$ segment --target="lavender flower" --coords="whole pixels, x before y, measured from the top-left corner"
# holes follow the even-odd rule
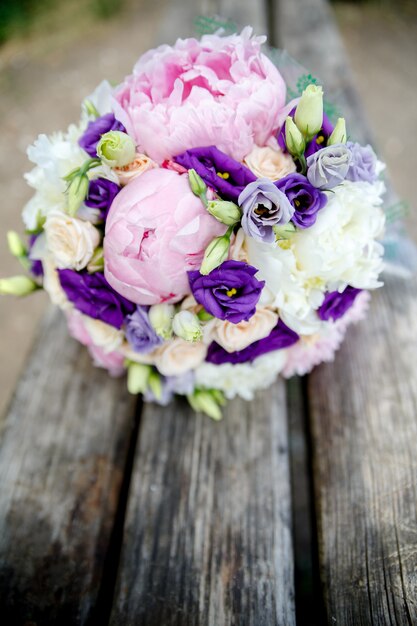
[[[218,365],[225,363],[230,363],[234,364],[241,363],[250,362],[263,355],[269,352],[289,347],[298,341],[299,337],[296,333],[285,325],[280,318],[277,324],[268,337],[257,341],[248,346],[242,350],[230,353],[225,350],[215,342],[211,343],[208,350],[206,361]]]
[[[322,321],[327,321],[332,320],[334,321],[342,317],[352,305],[357,296],[362,290],[349,286],[348,285],[342,293],[336,291],[327,293],[322,304],[318,310],[318,315]]]
[[[270,180],[266,178],[261,178],[246,186],[246,187],[239,196],[238,202],[242,210],[242,227],[246,234],[260,241],[267,243],[271,243],[275,241],[274,231],[272,227],[279,224],[283,225],[289,222],[294,213],[294,208],[284,193]]]
[[[89,183],[88,193],[84,203],[88,207],[100,210],[101,217],[104,221],[114,199],[119,192],[121,187],[115,183],[107,179],[102,178],[92,179]]]
[[[204,306],[205,310],[216,318],[229,321],[236,324],[244,320],[249,320],[255,312],[263,287],[265,283],[256,279],[255,275],[258,270],[250,265],[240,261],[229,260],[224,262],[205,276],[196,271],[188,272],[191,290],[197,302]]]
[[[341,183],[346,177],[352,158],[351,152],[347,146],[343,144],[336,144],[322,149],[307,158],[307,178],[312,185],[320,189],[330,189]]]
[[[147,402],[155,402],[163,406],[167,406],[171,401],[175,394],[183,395],[187,395],[192,393],[194,389],[194,374],[191,370],[180,376],[165,377],[163,376],[160,377],[162,389],[161,395],[157,398],[150,388],[147,389],[144,394],[144,400]]]
[[[361,181],[372,183],[377,179],[376,168],[377,158],[375,153],[370,145],[362,146],[358,143],[349,142],[345,145],[350,149],[352,157],[350,165],[346,177],[346,179],[354,182]]]
[[[81,148],[92,158],[97,157],[97,145],[102,135],[110,131],[114,130],[126,132],[126,130],[122,123],[117,120],[116,119],[113,113],[108,113],[90,122],[89,123],[84,133],[80,138],[78,142]]]
[[[326,205],[327,201],[326,195],[311,184],[303,175],[296,173],[292,173],[274,183],[286,196],[291,204],[294,208],[294,213],[292,217],[292,222],[298,227],[303,229],[312,226],[316,220],[318,211]]]
[[[154,329],[150,323],[146,307],[137,306],[136,311],[126,317],[126,337],[133,350],[139,353],[148,353],[152,351],[163,342],[162,337],[158,336]]]

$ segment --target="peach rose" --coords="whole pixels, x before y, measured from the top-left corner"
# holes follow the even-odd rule
[[[224,321],[217,320],[215,325],[212,327],[211,338],[229,353],[242,350],[256,341],[268,337],[272,330],[278,322],[278,315],[269,309],[259,307],[249,321],[243,321],[237,324]]]
[[[255,146],[249,154],[244,159],[245,164],[257,177],[261,178],[265,177],[273,181],[279,180],[287,175],[296,171],[296,167],[294,162],[290,155],[284,153],[279,149],[274,149],[268,146],[264,147]]]
[[[153,352],[155,364],[162,375],[167,376],[178,376],[190,370],[194,369],[204,361],[207,350],[207,346],[200,342],[191,343],[180,338],[177,338],[164,344]]]
[[[118,180],[121,185],[125,185],[129,183],[132,179],[140,175],[146,171],[153,168],[157,167],[157,165],[154,161],[144,154],[140,153],[136,153],[135,159],[130,163],[124,167],[116,168],[113,170],[117,176]]]

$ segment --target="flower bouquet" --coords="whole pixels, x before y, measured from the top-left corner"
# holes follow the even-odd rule
[[[323,110],[323,90],[313,79],[298,97],[291,99],[280,71],[260,49],[266,38],[253,36],[250,27],[235,35],[210,34],[150,50],[137,61],[132,74],[114,88],[104,80],[83,104],[80,121],[63,133],[41,135],[27,151],[35,168],[25,176],[35,193],[22,212],[28,240],[26,245],[14,231],[8,234],[10,248],[32,275],[0,280],[0,292],[23,295],[42,287],[66,315],[70,334],[87,347],[95,363],[117,377],[127,371],[128,390],[165,405],[176,394],[185,395],[192,406],[218,420],[224,400],[240,396],[250,401],[257,390],[271,385],[279,373],[286,377],[307,372],[318,363],[331,360],[349,325],[365,316],[371,290],[380,286],[383,246],[377,241],[384,229],[382,166],[371,148],[348,140],[344,118],[332,122]]]

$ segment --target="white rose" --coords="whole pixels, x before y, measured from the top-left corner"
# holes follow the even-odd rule
[[[95,319],[84,315],[82,319],[86,330],[95,346],[100,347],[106,354],[117,350],[121,346],[124,336],[124,332],[100,320]]]
[[[45,257],[42,262],[44,275],[43,278],[43,288],[48,294],[52,302],[63,310],[69,310],[73,308],[72,303],[68,300],[59,280],[58,272],[53,262],[49,257]]]
[[[273,181],[279,180],[287,175],[296,171],[296,166],[291,156],[282,152],[279,148],[275,150],[270,147],[263,147],[255,146],[249,154],[245,157],[244,162],[249,169],[259,178],[266,177]]]
[[[245,348],[254,342],[269,336],[269,335],[278,322],[278,315],[269,309],[263,308],[258,308],[255,314],[251,317],[249,321],[243,321],[237,324],[226,321],[217,320],[212,333],[212,339],[221,346],[229,353],[241,350]]]
[[[167,342],[155,350],[154,354],[155,358],[155,365],[163,376],[177,376],[195,368],[204,360],[207,352],[207,346],[200,342],[192,343],[179,338],[174,339],[174,340]]]
[[[100,237],[99,231],[90,223],[69,216],[62,213],[53,213],[47,219],[45,225],[45,230],[48,250],[52,256],[56,265],[60,269],[65,269],[70,268],[78,271],[86,267],[86,266],[91,259],[95,249],[99,243]]]

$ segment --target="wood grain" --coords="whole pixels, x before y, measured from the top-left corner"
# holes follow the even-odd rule
[[[417,345],[417,281],[408,281],[388,281],[385,287],[374,295],[370,314],[367,321],[350,330],[334,364],[321,366],[312,373],[308,383],[314,458],[316,505],[319,529],[321,572],[329,623],[346,625],[371,624],[417,624],[417,525],[416,510],[417,464],[414,446],[417,436],[417,362],[415,357]],[[279,21],[281,41],[298,60],[322,78],[325,85],[341,97],[350,133],[360,140],[369,140],[371,135],[351,79],[344,52],[328,6],[323,0],[294,0],[281,3]]]
[[[4,423],[0,446],[0,600],[2,623],[9,625],[30,623],[47,624],[87,624],[94,614],[102,582],[103,570],[116,513],[130,439],[135,430],[135,400],[126,393],[125,381],[110,379],[105,371],[94,368],[86,349],[70,338],[62,314],[54,312],[45,321]]]

